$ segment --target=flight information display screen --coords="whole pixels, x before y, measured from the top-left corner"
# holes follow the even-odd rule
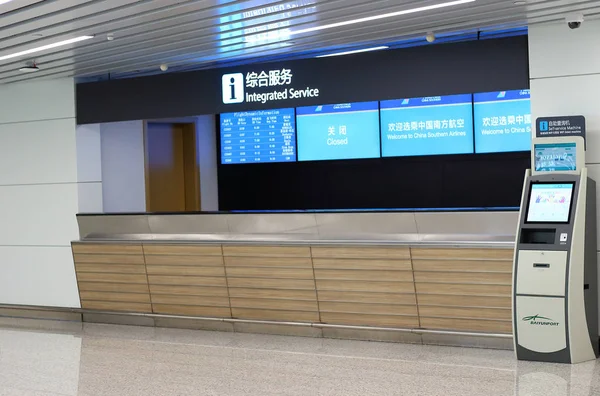
[[[471,94],[456,95],[410,98],[384,101],[380,102],[381,112],[381,125],[382,153],[383,157],[440,155],[449,154],[473,154],[473,125],[472,98]]]
[[[568,223],[570,215],[574,183],[532,183],[531,187],[526,221],[530,223]]]
[[[502,91],[498,92],[478,93],[474,94],[475,153],[481,153],[528,151],[531,149],[531,132],[532,128],[530,98],[530,90]]]
[[[363,102],[359,103],[348,103],[328,105],[300,107],[296,109],[297,118],[298,160],[303,161],[376,158],[380,157],[379,111],[378,102]]]
[[[295,124],[295,116],[293,108],[225,113],[220,115],[221,164],[265,163],[286,162],[296,161]]]

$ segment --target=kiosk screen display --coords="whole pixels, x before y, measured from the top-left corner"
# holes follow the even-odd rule
[[[532,183],[531,186],[526,222],[531,223],[568,223],[570,215],[574,183]]]
[[[470,94],[412,98],[396,100],[381,101],[381,111],[382,151],[383,157],[461,154],[473,154],[473,125],[472,98]]]
[[[258,111],[251,111],[220,114],[220,121],[221,164],[227,164],[290,162],[296,161],[295,138],[295,120],[293,108]]]
[[[299,161],[375,158],[380,157],[379,120],[378,102],[363,102],[359,103],[347,103],[330,105],[310,106],[297,108],[298,144],[298,157]]]
[[[535,170],[539,172],[568,171],[576,171],[577,167],[576,154],[576,143],[562,143],[558,144],[535,144],[534,151]]]

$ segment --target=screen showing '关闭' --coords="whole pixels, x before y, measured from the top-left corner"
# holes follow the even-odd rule
[[[353,103],[302,107],[296,109],[297,118],[298,160],[303,161],[349,159],[374,158],[380,157],[379,123],[379,115],[378,102]]]
[[[515,90],[474,94],[475,153],[482,153],[528,151],[531,147],[531,121],[530,90]]]
[[[382,153],[384,157],[405,156],[414,156],[460,154],[468,154],[473,153],[473,127],[472,98],[470,94],[427,97],[382,101],[381,106]]]
[[[559,183],[555,184],[543,183],[533,183],[531,189],[527,217],[526,221],[536,223],[568,223],[570,214],[571,203],[574,185],[573,183]]]
[[[296,160],[295,137],[295,120],[293,108],[258,111],[252,111],[220,114],[220,123],[221,163],[226,164],[257,163],[292,162]]]

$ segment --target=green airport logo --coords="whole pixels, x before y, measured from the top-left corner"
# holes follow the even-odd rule
[[[550,318],[542,316],[538,314],[536,315],[523,317],[522,320],[525,321],[529,322],[530,325],[545,326],[557,326],[560,324],[559,323]]]

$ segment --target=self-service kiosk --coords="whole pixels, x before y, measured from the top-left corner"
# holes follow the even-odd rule
[[[523,190],[513,265],[513,324],[515,351],[518,359],[551,362],[575,363],[596,359],[599,355],[597,265],[596,232],[596,183],[588,178],[585,160],[584,140],[580,137],[535,138],[532,143],[532,170],[527,170]]]

